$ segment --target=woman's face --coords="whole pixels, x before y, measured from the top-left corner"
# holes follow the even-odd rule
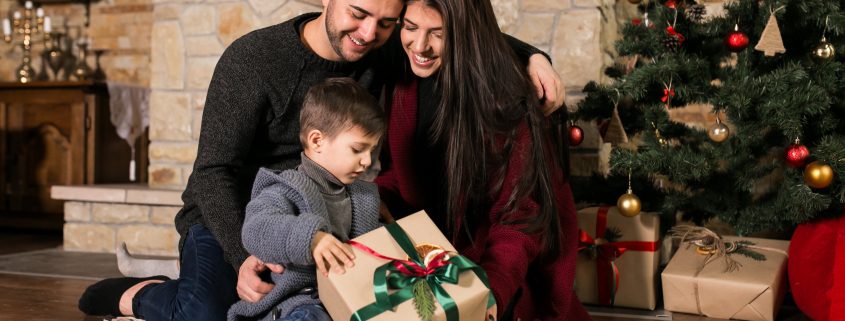
[[[404,23],[401,30],[401,42],[410,61],[411,68],[414,74],[422,78],[426,78],[434,74],[438,70],[441,65],[441,61],[440,57],[442,52],[444,31],[443,28],[443,22],[440,13],[435,9],[425,5],[419,1],[412,1],[407,6],[406,12],[404,16]]]

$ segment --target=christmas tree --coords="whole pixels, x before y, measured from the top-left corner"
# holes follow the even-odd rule
[[[675,0],[631,2],[639,5],[642,16],[625,26],[616,51],[629,62],[606,69],[613,82],[605,84],[591,83],[584,88],[586,95],[571,118],[585,121],[619,119],[632,143],[614,145],[610,160],[611,174],[605,178],[595,177],[587,181],[574,180],[573,188],[579,200],[614,204],[622,194],[634,216],[638,210],[637,195],[644,209],[673,217],[678,213],[699,224],[716,217],[729,224],[741,235],[764,230],[782,230],[813,219],[842,215],[845,201],[845,61],[845,0],[744,0],[727,2],[721,15],[708,17],[703,5],[690,1]],[[681,108],[690,104],[710,104],[716,119],[706,128],[696,128],[670,118],[669,109]],[[623,194],[630,183],[631,195]]]

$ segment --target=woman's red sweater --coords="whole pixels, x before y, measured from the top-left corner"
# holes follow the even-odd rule
[[[539,235],[526,234],[519,229],[523,226],[500,224],[503,210],[509,196],[517,184],[522,173],[526,158],[530,157],[528,124],[524,123],[519,126],[505,174],[504,183],[487,217],[473,232],[473,240],[452,239],[456,249],[463,255],[478,263],[486,272],[497,303],[500,316],[509,301],[521,287],[523,292],[516,306],[513,320],[591,320],[575,295],[573,290],[577,244],[577,230],[576,213],[570,187],[561,171],[556,171],[554,186],[562,235],[560,256],[543,263],[535,261],[541,250]],[[392,98],[387,101],[388,126],[386,140],[380,159],[383,168],[376,181],[383,201],[387,204],[401,204],[402,208],[419,210],[425,207],[425,191],[421,188],[419,175],[426,175],[415,168],[411,155],[417,121],[417,92],[416,80],[407,84],[397,84]],[[535,215],[540,207],[531,197],[519,201],[517,212],[511,218],[529,218]]]

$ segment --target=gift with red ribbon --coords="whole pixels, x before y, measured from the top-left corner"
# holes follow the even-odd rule
[[[424,212],[419,212],[399,220],[395,223],[364,234],[350,241],[355,263],[343,275],[330,272],[327,277],[318,272],[318,292],[325,308],[334,320],[364,321],[369,320],[423,320],[450,321],[486,319],[487,309],[495,304],[485,273],[479,266],[459,254]],[[419,304],[419,299],[424,299],[433,304]]]
[[[658,262],[659,236],[659,219],[655,213],[642,213],[635,217],[623,217],[615,207],[595,207],[580,210],[578,215],[579,229],[579,253],[576,269],[576,293],[582,302],[600,305],[654,309],[656,305],[656,286]]]

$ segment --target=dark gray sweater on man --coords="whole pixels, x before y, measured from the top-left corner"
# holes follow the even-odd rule
[[[279,316],[287,316],[295,307],[305,304],[320,304],[319,299],[311,293],[302,293],[305,288],[316,289],[316,268],[310,247],[314,234],[319,231],[335,234],[340,239],[354,238],[379,227],[379,200],[377,188],[373,183],[358,181],[345,186],[327,171],[303,155],[302,165],[296,170],[287,170],[280,173],[262,168],[256,178],[251,200],[247,206],[242,235],[245,247],[250,253],[265,262],[282,264],[286,267],[284,273],[271,275],[275,286],[272,291],[258,302],[239,301],[230,308],[228,315],[229,321],[248,320],[263,316],[262,320],[271,320],[271,309],[276,309]]]
[[[286,22],[251,32],[232,43],[218,61],[206,97],[197,157],[187,187],[182,196],[184,205],[174,221],[181,236],[180,248],[191,225],[203,224],[221,245],[226,259],[236,271],[248,255],[242,246],[241,235],[244,213],[258,168],[264,167],[276,170],[292,169],[299,164],[302,149],[299,139],[299,111],[306,91],[314,84],[326,78],[343,76],[355,78],[377,98],[383,85],[371,67],[382,65],[373,63],[372,53],[359,62],[349,63],[328,61],[316,55],[301,42],[300,32],[304,23],[318,17],[316,13],[302,15]]]

